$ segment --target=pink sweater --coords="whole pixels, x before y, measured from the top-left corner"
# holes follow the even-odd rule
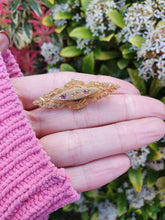
[[[79,199],[79,195],[72,187],[69,177],[65,174],[64,169],[57,169],[50,161],[50,159],[42,149],[24,113],[21,105],[15,93],[10,80],[11,77],[21,77],[22,74],[9,49],[3,57],[0,55],[0,220],[26,220],[43,220],[48,219],[48,215],[52,212],[65,205]]]

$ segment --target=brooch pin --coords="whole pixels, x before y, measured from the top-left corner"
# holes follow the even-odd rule
[[[67,107],[72,110],[76,110],[78,111],[82,109],[87,106],[89,102],[95,102],[100,99],[109,95],[110,94],[115,92],[120,86],[115,84],[104,82],[94,82],[92,81],[87,84],[86,84],[82,81],[80,81],[72,79],[71,81],[64,85],[64,89],[57,88],[49,93],[42,96],[33,102],[33,104],[39,106],[39,107],[54,108],[63,109],[61,108]]]

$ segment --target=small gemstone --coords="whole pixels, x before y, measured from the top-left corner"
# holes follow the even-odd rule
[[[64,94],[62,94],[61,97],[61,99],[66,99],[66,95]]]
[[[84,94],[86,95],[90,92],[88,90],[84,90]]]

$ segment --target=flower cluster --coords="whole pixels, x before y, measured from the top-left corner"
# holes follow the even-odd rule
[[[60,50],[62,49],[58,46],[53,44],[54,43],[48,42],[50,43],[44,43],[41,47],[41,54],[45,59],[47,63],[52,65],[57,63],[63,59],[60,55]]]
[[[158,79],[165,79],[165,26],[160,24],[159,26],[154,29],[146,36],[146,40],[145,43],[142,44],[142,48],[138,51],[137,55],[139,59],[141,58],[145,58],[144,59],[138,69],[139,70],[139,74],[143,76],[146,80],[152,76],[153,77],[158,77]]]
[[[91,50],[90,44],[92,41],[88,39],[83,39],[79,38],[76,40],[77,48],[83,50],[85,54],[89,54],[90,53],[92,49]]]
[[[159,171],[164,170],[164,161],[162,158],[161,160],[153,161],[151,161],[147,162],[146,166],[156,171]]]
[[[56,15],[60,12],[70,12],[70,9],[69,4],[65,3],[67,4],[56,4],[52,10],[51,11],[52,17],[55,24],[55,26],[60,27],[66,24],[67,22],[67,20],[65,19],[55,19]]]
[[[126,10],[124,17],[125,22],[125,26],[120,32],[119,36],[123,36],[123,42],[127,41],[133,36],[139,36],[143,37],[145,41],[142,45],[140,49],[134,46],[133,49],[138,50],[137,55],[138,60],[142,58],[142,62],[138,69],[141,76],[147,81],[150,77],[156,77],[159,79],[165,78],[165,29],[164,22],[165,18],[164,1],[160,0],[156,1],[152,0],[147,0],[141,3],[135,3]]]
[[[142,207],[146,201],[147,202],[150,201],[154,199],[156,195],[155,189],[153,187],[149,188],[145,185],[144,184],[140,193],[139,193],[133,188],[126,189],[126,191],[127,199],[130,205],[137,209]]]
[[[150,152],[147,146],[145,146],[143,147],[138,150],[134,150],[127,153],[127,154],[131,160],[132,162],[132,168],[135,169],[139,167],[140,166],[144,166],[146,165],[147,157]]]
[[[98,219],[101,220],[115,220],[117,218],[118,214],[118,212],[116,206],[110,202],[108,201],[110,200],[106,200],[103,202],[99,203],[98,208]]]
[[[116,3],[112,0],[113,1],[105,0],[100,2],[99,0],[93,0],[89,5],[86,11],[86,26],[91,30],[92,34],[94,37],[96,36],[101,38],[106,36],[106,32],[111,31],[109,30],[114,30],[116,29],[116,25],[113,23],[107,15],[107,12],[111,10],[116,9],[117,7]]]

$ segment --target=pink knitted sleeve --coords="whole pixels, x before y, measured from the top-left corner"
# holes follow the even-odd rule
[[[9,50],[8,50],[2,58],[0,53],[0,219],[3,220],[27,220],[43,220],[48,219],[48,215],[52,212],[65,205],[79,199],[79,195],[72,187],[69,177],[65,174],[64,169],[57,169],[50,161],[50,159],[42,149],[24,113],[20,103],[10,81],[10,77],[18,77],[22,76],[21,72]]]

